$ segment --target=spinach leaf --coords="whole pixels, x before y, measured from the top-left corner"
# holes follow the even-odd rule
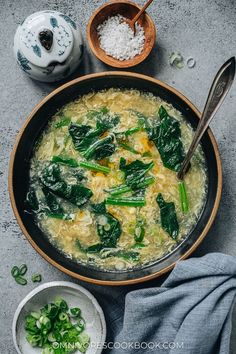
[[[98,253],[103,249],[103,245],[100,243],[99,243],[86,247],[82,245],[81,244],[79,240],[76,240],[76,245],[81,252],[86,253]]]
[[[77,206],[77,207],[81,207],[87,203],[93,194],[91,190],[85,187],[81,184],[69,184],[64,181],[61,177],[60,166],[55,163],[51,163],[43,169],[39,175],[39,178],[42,184],[46,187],[52,192],[56,195],[64,199]]]
[[[26,197],[26,204],[28,209],[29,207],[29,211],[32,212],[39,214],[44,214],[48,216],[49,217],[60,219],[68,220],[72,218],[70,214],[65,213],[63,209],[60,205],[56,198],[47,188],[43,186],[42,191],[44,196],[44,200],[41,200],[38,198],[34,187],[31,187]]]
[[[83,125],[71,124],[68,129],[70,135],[72,139],[75,149],[82,153],[87,150],[88,147],[95,141],[96,141],[97,137],[100,133],[99,131],[99,134],[93,130],[91,126],[87,125]]]
[[[30,188],[26,196],[26,206],[29,211],[38,212],[40,208],[39,203],[39,201],[36,193],[35,188],[31,187]]]
[[[108,212],[107,214],[105,200],[104,202],[96,204],[90,204],[91,210],[97,217],[97,231],[101,241],[104,247],[116,247],[117,242],[121,234],[121,228],[119,220],[109,213]]]
[[[73,158],[69,158],[64,156],[56,155],[55,154],[52,158],[52,162],[60,163],[75,168],[79,166],[78,162],[74,159]]]
[[[178,222],[175,208],[175,204],[172,202],[166,202],[163,197],[161,193],[160,192],[157,196],[156,200],[159,206],[160,210],[161,224],[163,229],[174,239],[176,239],[178,235],[179,231],[179,226]]]
[[[147,120],[145,126],[150,140],[154,142],[160,154],[163,164],[165,167],[177,172],[181,166],[185,156],[183,145],[181,140],[181,136],[180,123],[175,119],[169,115],[163,106],[160,106],[159,113],[160,121],[156,120],[152,125]]]
[[[84,155],[85,158],[89,160],[91,159],[100,160],[109,156],[113,154],[115,150],[116,147],[114,143],[113,142],[114,139],[112,135],[109,135],[105,137],[96,141],[92,144],[90,146],[85,152]]]
[[[107,213],[97,217],[97,223],[96,221],[97,227],[97,232],[104,247],[110,247],[108,248],[116,247],[117,243],[118,240],[121,234],[121,226],[119,220],[117,219],[112,215],[108,213]]]
[[[99,111],[94,111],[90,114],[92,118],[97,120],[96,124],[96,128],[92,128],[91,126],[87,125],[83,125],[71,124],[69,128],[69,133],[71,136],[75,149],[79,151],[87,159],[92,159],[99,160],[112,155],[115,150],[115,145],[113,142],[113,136],[110,135],[104,138],[100,138],[101,135],[118,124],[119,122],[119,116],[115,115],[111,115],[108,110],[105,108]]]
[[[106,131],[113,128],[114,127],[119,123],[120,119],[119,115],[110,113],[108,108],[106,107],[102,107],[101,109],[97,110],[90,111],[87,115],[88,118],[91,119],[96,119],[97,125],[97,129],[101,129],[101,131]]]
[[[103,202],[95,204],[90,204],[90,208],[93,213],[96,214],[106,214],[106,205],[104,200]]]
[[[144,176],[154,165],[154,163],[152,162],[146,164],[139,160],[136,160],[130,163],[131,164],[126,164],[126,160],[122,157],[120,160],[120,170],[124,172],[125,174],[125,180],[127,185],[133,189],[137,189],[138,184],[140,184],[144,178]]]
[[[140,256],[139,252],[135,251],[123,250],[117,250],[113,249],[115,250],[109,251],[101,255],[101,258],[105,259],[106,258],[113,257],[117,257],[122,258],[127,261],[136,262],[140,260]],[[85,253],[98,253],[107,247],[102,244],[103,243],[98,243],[91,246],[87,247],[82,246],[79,240],[76,240],[76,245],[80,250],[81,251]],[[140,244],[141,245],[139,248],[145,247]]]
[[[45,199],[47,205],[51,213],[56,214],[64,214],[64,210],[63,209],[60,205],[55,196],[45,187],[42,188],[42,189]]]
[[[128,261],[135,262],[139,261],[140,257],[140,256],[139,252],[136,251],[116,250],[114,251],[109,252],[105,254],[104,254],[102,258],[115,257],[123,258],[123,259]]]
[[[115,248],[118,240],[121,234],[121,226],[119,220],[112,215],[106,211],[106,206],[104,202],[97,204],[90,204],[90,210],[95,214],[96,218],[96,222],[97,232],[101,242],[88,247],[85,247],[81,245],[79,240],[76,241],[76,245],[82,252],[93,253],[99,253],[102,249],[107,248]]]

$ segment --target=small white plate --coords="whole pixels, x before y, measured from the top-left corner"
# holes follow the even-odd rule
[[[61,297],[68,303],[69,307],[78,307],[81,309],[82,315],[86,323],[86,331],[90,337],[90,345],[85,354],[99,354],[102,352],[102,348],[106,338],[106,327],[105,318],[102,310],[97,301],[91,293],[79,285],[70,282],[58,281],[47,283],[41,285],[29,293],[20,303],[14,315],[12,328],[14,344],[18,354],[38,354],[42,353],[42,348],[34,348],[26,341],[26,332],[24,328],[25,320],[25,316],[33,310],[38,310],[46,304],[55,300],[55,297]],[[81,353],[77,349],[76,354]]]

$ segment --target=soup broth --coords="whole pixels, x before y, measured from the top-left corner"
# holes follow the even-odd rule
[[[85,95],[68,104],[54,115],[35,147],[31,162],[29,191],[27,197],[27,209],[35,214],[35,219],[39,226],[48,236],[49,240],[67,256],[78,262],[112,271],[122,271],[156,261],[176,248],[179,243],[183,241],[194,227],[203,209],[207,191],[207,177],[204,154],[200,145],[192,159],[190,168],[182,185],[177,178],[177,172],[193,137],[193,130],[181,114],[168,103],[153,95],[133,90],[110,89]]]

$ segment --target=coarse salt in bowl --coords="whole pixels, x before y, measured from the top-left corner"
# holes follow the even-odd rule
[[[122,68],[132,67],[140,63],[146,59],[150,53],[155,43],[156,35],[156,31],[154,23],[150,16],[146,12],[142,15],[136,24],[136,32],[135,37],[132,31],[124,20],[126,18],[133,19],[140,9],[138,5],[129,1],[108,2],[96,10],[88,22],[87,31],[87,38],[91,49],[96,57],[105,63],[113,67]]]

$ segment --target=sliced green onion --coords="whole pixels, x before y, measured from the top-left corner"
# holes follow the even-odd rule
[[[67,310],[68,308],[68,303],[67,305],[66,301],[59,297],[58,296],[55,300],[55,305],[61,309]]]
[[[106,204],[110,205],[125,206],[134,207],[138,207],[145,206],[146,204],[146,202],[144,198],[139,197],[133,198],[135,197],[131,197],[129,198],[107,198],[106,200]]]
[[[20,275],[16,277],[15,276],[15,280],[19,285],[23,285],[23,286],[27,284],[27,280],[21,276]]]
[[[83,318],[80,318],[77,323],[77,326],[81,329],[79,330],[84,330],[85,328],[85,322]]]
[[[31,311],[30,316],[31,316],[37,320],[40,318],[40,313],[38,312],[34,312],[36,311],[32,312]]]
[[[28,269],[26,264],[22,264],[19,269],[19,272],[21,276],[25,275],[27,271],[27,269]]]
[[[80,346],[76,347],[81,353],[85,353],[90,341],[88,334],[84,332],[86,325],[85,320],[81,317],[81,311],[79,307],[68,308],[66,301],[61,298],[56,298],[53,303],[48,303],[37,312],[31,312],[25,319],[25,328],[27,335],[26,340],[34,347],[43,348],[42,353],[47,354],[58,353],[62,354],[66,352],[72,353],[71,349],[68,351],[64,349],[64,344],[67,343]],[[55,349],[54,343],[61,345],[61,350],[59,347]]]
[[[11,270],[11,275],[15,278],[20,275],[20,272],[18,267],[17,266],[13,266],[13,268]]]
[[[29,343],[30,343],[32,347],[36,347],[40,341],[41,339],[41,335],[28,335],[26,338]]]
[[[62,321],[68,321],[69,318],[67,314],[68,313],[62,312],[59,314],[59,320]]]
[[[186,182],[182,181],[180,182],[179,183],[179,192],[181,204],[182,211],[185,213],[187,213],[189,210],[189,206],[187,194],[186,189],[185,183]]]
[[[145,229],[143,225],[143,221],[141,220],[140,219],[137,223],[137,224],[135,228],[134,234],[134,238],[136,242],[140,242],[144,240],[143,239],[145,234]]]
[[[79,163],[79,166],[90,170],[97,171],[105,173],[109,173],[110,172],[110,168],[105,166],[102,166],[102,165],[90,162],[83,161]]]
[[[53,333],[54,332],[50,332],[48,336],[49,337],[47,337],[49,342],[56,342],[56,339]]]
[[[124,143],[120,142],[117,144],[124,149],[131,152],[135,154],[140,154],[139,152],[130,146]]]
[[[32,282],[41,282],[42,278],[41,274],[33,274],[31,278]]]
[[[80,316],[81,312],[81,309],[77,307],[73,308],[71,308],[70,311],[71,316],[76,317]]]

